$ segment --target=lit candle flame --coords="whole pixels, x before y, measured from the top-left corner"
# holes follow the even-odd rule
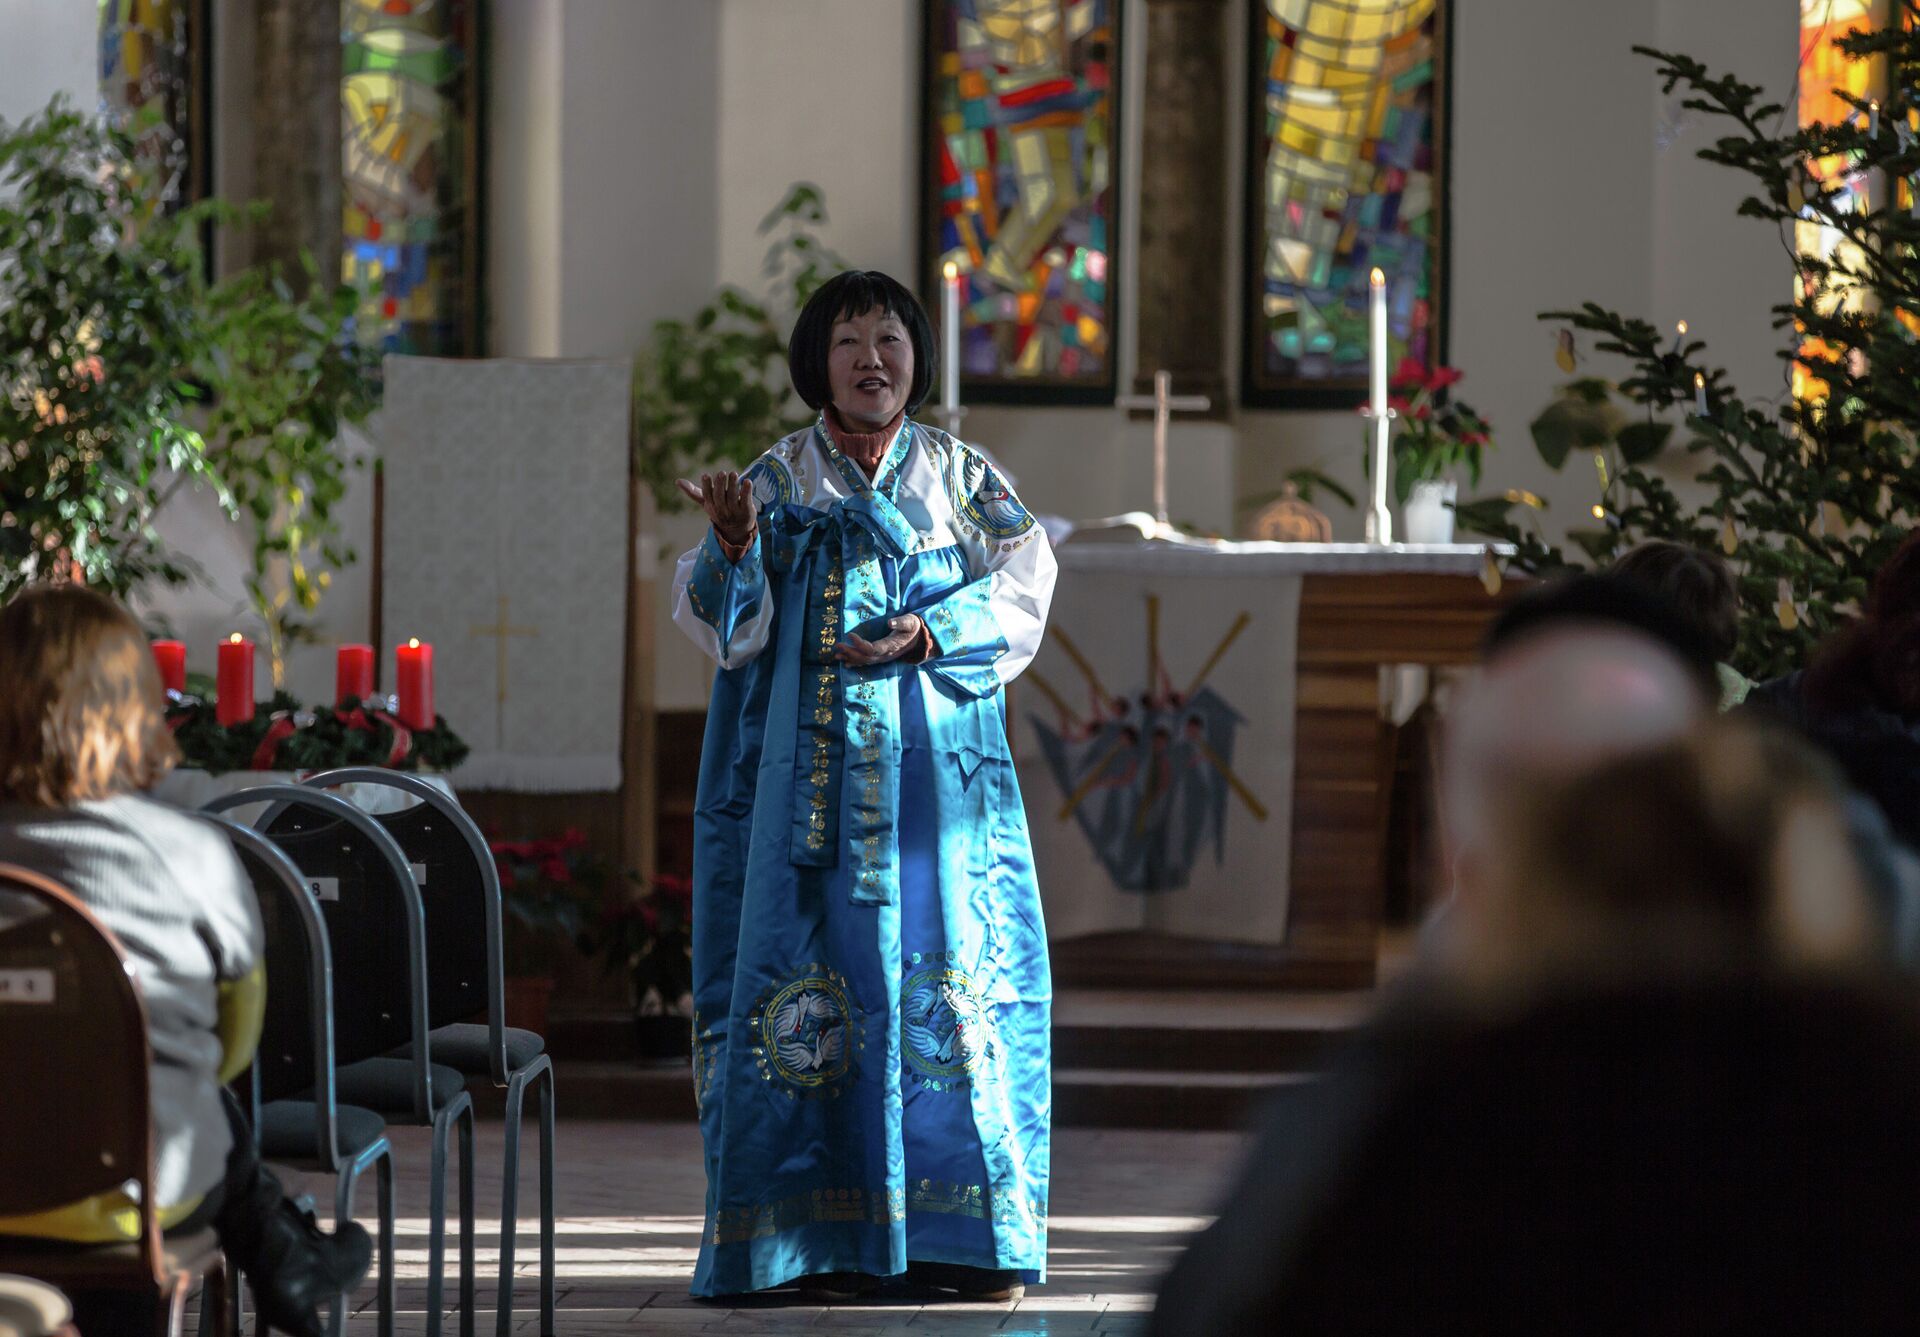
[[[1371,285],[1375,288],[1379,288],[1384,286],[1386,281],[1384,273],[1380,268],[1376,267],[1371,270],[1370,279]]]
[[[410,638],[408,647],[418,649],[421,643],[418,638]]]
[[[242,634],[238,632],[232,632],[229,638],[230,643],[238,644],[244,640]]]
[[[1606,512],[1604,506],[1596,503],[1590,508],[1592,516],[1597,520],[1603,520],[1606,516]]]
[[[1696,389],[1704,389],[1704,377],[1703,373],[1696,372],[1695,379]]]
[[[1688,332],[1688,323],[1684,320],[1680,320],[1677,324],[1677,333],[1684,337]]]
[[[959,270],[958,263],[952,260],[947,260],[943,266],[943,271],[946,281],[951,282],[958,278]]]

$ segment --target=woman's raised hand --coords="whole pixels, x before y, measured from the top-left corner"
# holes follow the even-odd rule
[[[752,484],[742,475],[731,470],[715,474],[701,474],[698,487],[684,478],[676,481],[684,495],[701,505],[717,535],[734,547],[745,546],[754,536],[756,521]]]

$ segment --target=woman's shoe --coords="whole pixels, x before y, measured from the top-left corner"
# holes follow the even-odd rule
[[[964,1300],[983,1303],[1002,1303],[1020,1300],[1025,1294],[1019,1271],[1002,1269],[986,1269],[948,1263],[928,1262],[910,1262],[906,1276],[910,1284],[920,1287],[954,1291]]]
[[[797,1285],[804,1299],[811,1303],[824,1304],[835,1304],[873,1294],[880,1287],[880,1279],[872,1275],[859,1272],[832,1272],[810,1275],[798,1279]]]

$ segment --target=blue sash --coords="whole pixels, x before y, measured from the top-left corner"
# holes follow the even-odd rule
[[[920,536],[895,505],[898,476],[910,449],[914,426],[905,422],[873,483],[833,444],[822,422],[814,428],[823,451],[851,492],[824,510],[788,502],[771,518],[775,565],[803,585],[799,704],[789,858],[795,865],[832,867],[844,853],[852,873],[850,899],[857,904],[891,905],[897,902],[897,780],[900,766],[899,673],[888,666],[854,668],[835,663],[832,650],[840,638],[889,615],[883,559],[901,560],[917,548]],[[844,778],[852,787],[844,807],[847,829],[840,833]]]

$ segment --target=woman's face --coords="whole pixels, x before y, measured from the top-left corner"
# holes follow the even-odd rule
[[[879,307],[841,319],[831,328],[828,364],[829,388],[832,402],[847,428],[860,431],[877,431],[887,426],[906,404],[915,371],[912,343],[905,324]]]

